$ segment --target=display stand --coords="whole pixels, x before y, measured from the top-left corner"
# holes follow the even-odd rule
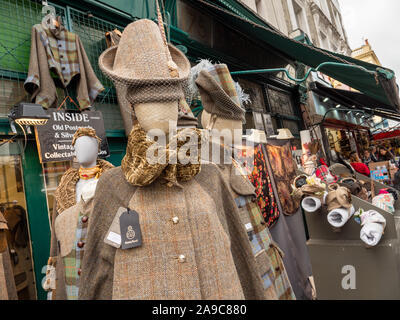
[[[395,219],[393,215],[359,198],[352,196],[352,203],[356,209],[374,210],[383,215],[386,220],[386,228],[381,240],[377,246],[368,249],[360,239],[360,232],[361,226],[352,217],[339,232],[334,232],[327,220],[327,210],[324,206],[319,213],[311,213],[305,212],[310,239],[307,243],[310,255],[318,299],[400,299],[399,256],[399,243],[395,225]]]

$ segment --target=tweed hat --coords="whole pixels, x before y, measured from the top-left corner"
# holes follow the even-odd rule
[[[332,184],[328,186],[329,192],[326,198],[326,203],[328,207],[328,212],[330,212],[335,209],[342,208],[342,207],[347,209],[351,208],[352,204],[351,205],[352,200],[350,191],[348,188],[339,186],[338,184]]]
[[[96,133],[95,129],[88,127],[80,127],[75,133],[73,137],[72,143],[71,143],[73,147],[75,145],[76,141],[79,137],[86,136],[88,136],[94,138],[98,141],[99,147],[101,143],[101,138],[99,138],[96,134]]]
[[[209,113],[225,119],[239,120],[244,121],[245,119],[245,109],[241,107],[237,91],[233,80],[226,64],[216,64],[206,70],[201,70],[195,82],[198,88],[204,109]]]
[[[141,103],[156,102],[178,101],[185,96],[182,87],[183,82],[187,80],[190,70],[190,63],[184,54],[171,44],[167,44],[164,34],[156,23],[147,19],[141,19],[129,24],[124,30],[118,45],[107,49],[99,56],[99,66],[103,73],[113,81],[116,87],[126,87],[126,98],[132,106]]]

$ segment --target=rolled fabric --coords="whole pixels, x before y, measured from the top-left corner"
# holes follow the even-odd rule
[[[352,206],[348,209],[344,208],[338,208],[333,210],[328,213],[327,218],[330,225],[336,228],[338,228],[343,227],[355,212],[355,210],[354,206]]]
[[[313,213],[320,209],[322,204],[320,199],[315,197],[306,197],[302,200],[301,205],[302,207],[306,212]]]
[[[386,219],[380,214],[374,210],[370,210],[362,213],[361,218],[361,223],[362,227],[360,233],[360,239],[369,246],[376,246],[380,241],[386,226]]]

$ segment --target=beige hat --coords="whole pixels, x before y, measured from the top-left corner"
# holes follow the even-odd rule
[[[328,208],[328,212],[342,207],[347,209],[351,208],[352,204],[351,205],[352,200],[350,191],[348,188],[339,186],[338,184],[332,184],[328,186],[329,192],[327,196],[326,201]]]
[[[216,64],[206,70],[201,70],[195,82],[197,86],[201,96],[202,105],[207,112],[211,114],[214,114],[224,119],[240,120],[245,121],[245,110],[241,105],[236,86],[231,76],[228,68],[226,64]]]
[[[247,136],[243,136],[245,137],[247,141],[252,142],[256,144],[260,143],[265,144],[267,143],[267,140],[265,132],[261,130],[253,129],[251,130],[251,134]]]
[[[178,101],[185,96],[181,85],[188,77],[190,70],[190,63],[184,54],[171,44],[167,44],[159,27],[155,22],[147,19],[140,19],[128,25],[124,30],[118,45],[107,49],[99,56],[99,66],[102,71],[106,75],[113,81],[116,86],[123,87],[127,87],[126,94],[126,98],[132,105],[149,102]]]
[[[276,138],[277,139],[285,140],[290,139],[294,139],[294,137],[289,129],[285,128],[281,129],[278,129],[278,134]]]

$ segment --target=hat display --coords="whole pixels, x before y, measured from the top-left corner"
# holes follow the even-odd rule
[[[124,30],[118,45],[107,49],[99,56],[99,66],[103,73],[113,81],[116,86],[126,87],[126,99],[133,105],[141,103],[173,101],[178,101],[185,96],[182,87],[183,82],[187,80],[190,70],[190,63],[184,54],[178,49],[171,44],[167,44],[159,27],[155,22],[147,19],[141,19],[129,24]]]
[[[267,139],[266,135],[264,131],[255,129],[251,129],[251,131],[250,135],[244,137],[246,140],[255,144],[257,144],[261,143],[265,144],[267,143]]]
[[[336,209],[342,208],[350,209],[352,206],[351,202],[352,202],[351,194],[349,189],[345,187],[342,187],[337,184],[332,184],[328,186],[329,192],[326,198],[326,203],[328,207],[328,212],[330,212]]]
[[[285,128],[281,129],[277,129],[278,131],[278,136],[277,134],[276,139],[281,140],[294,139],[294,137],[289,129]]]
[[[208,113],[217,115],[219,117],[226,119],[238,120],[245,121],[245,110],[241,105],[241,100],[238,93],[237,85],[233,80],[226,64],[216,64],[200,71],[195,82],[200,93],[203,106]]]

